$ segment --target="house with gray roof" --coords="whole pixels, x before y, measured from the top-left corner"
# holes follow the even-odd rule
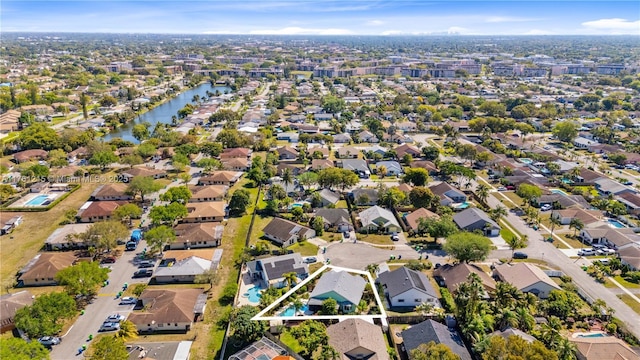
[[[502,281],[506,282],[511,284],[524,293],[531,293],[542,299],[547,298],[552,290],[560,290],[561,288],[543,271],[537,266],[527,263],[516,263],[514,264],[504,264],[495,266],[494,275]]]
[[[323,189],[319,191],[319,194],[322,205],[323,208],[330,205],[334,205],[339,201],[341,196],[339,192],[333,191],[329,189]]]
[[[401,335],[403,342],[402,348],[407,354],[409,359],[414,360],[411,356],[411,351],[418,348],[420,345],[427,344],[432,341],[437,344],[443,344],[450,348],[453,352],[459,356],[461,360],[473,360],[463,341],[459,333],[454,329],[447,328],[447,326],[433,320],[427,320],[423,322],[412,326],[402,332]]]
[[[349,193],[349,198],[350,196],[351,201],[357,205],[364,206],[372,206],[377,204],[379,197],[379,193],[377,189],[367,188],[358,188]]]
[[[343,134],[339,134],[333,135],[333,142],[337,144],[338,143],[347,143],[351,142],[352,138],[351,137],[348,133],[341,133]]]
[[[397,220],[392,212],[377,205],[369,208],[359,213],[360,222],[363,224],[359,232],[376,232],[381,231],[386,233],[401,232],[402,230]]]
[[[304,260],[299,253],[290,254],[253,260],[246,263],[248,274],[254,281],[258,281],[262,283],[263,287],[272,287],[281,288],[287,285],[283,275],[292,272],[297,274],[298,278],[303,279],[308,276],[308,265],[302,261]]]
[[[197,275],[199,275],[212,268],[212,261],[195,256],[191,256],[176,262],[172,266],[158,267],[153,277],[157,283],[194,283]]]
[[[369,178],[371,174],[370,170],[366,161],[361,159],[343,159],[339,162],[339,166],[345,169],[350,170],[356,173],[361,178]]]
[[[376,168],[380,173],[379,169],[384,166],[386,169],[386,173],[384,174],[378,174],[380,175],[395,176],[400,175],[403,173],[403,169],[401,165],[396,161],[380,161],[376,163]]]
[[[434,185],[429,187],[433,194],[438,196],[440,199],[440,205],[449,206],[455,203],[463,203],[468,200],[466,194],[462,191],[445,182],[441,182],[440,184]]]
[[[520,337],[524,340],[529,343],[532,343],[537,340],[532,336],[518,329],[510,327],[509,327],[504,330],[500,331],[500,330],[495,331],[489,335],[494,336],[500,336],[504,338],[505,340],[509,338],[511,336],[516,336]]]
[[[340,310],[345,313],[349,313],[354,312],[361,299],[366,283],[365,279],[358,275],[352,275],[344,271],[336,271],[332,270],[323,274],[316,284],[310,295],[309,305],[312,310],[316,311],[321,308],[324,300],[331,298],[337,301]]]
[[[329,345],[335,349],[340,355],[340,360],[364,359],[373,360],[388,360],[389,356],[386,347],[386,342],[382,330],[379,326],[361,319],[351,318],[329,326],[326,331],[329,338]]]
[[[414,307],[424,303],[432,305],[435,307],[440,307],[438,296],[433,287],[425,275],[421,272],[412,270],[403,266],[395,270],[382,272],[376,281],[382,285],[386,297],[391,307]]]
[[[281,246],[286,247],[290,246],[299,241],[309,239],[316,236],[315,230],[288,220],[275,217],[264,229],[264,235],[266,238],[275,242]]]
[[[595,187],[597,191],[601,194],[606,196],[613,195],[619,195],[623,193],[628,192],[635,193],[635,190],[627,186],[621,184],[608,178],[602,178],[604,179],[599,179],[595,181]]]
[[[350,219],[349,213],[347,209],[340,209],[322,208],[315,211],[315,216],[319,216],[322,217],[325,229],[325,230],[334,229],[338,232],[351,231],[353,230],[353,226]]]
[[[476,230],[482,231],[485,236],[498,236],[500,232],[500,226],[494,221],[483,211],[477,208],[468,208],[452,216],[453,220],[461,230],[472,232]]]

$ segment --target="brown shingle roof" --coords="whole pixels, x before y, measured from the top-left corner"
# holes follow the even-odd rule
[[[640,360],[640,356],[633,351],[625,342],[612,336],[607,336],[603,337],[593,337],[589,338],[581,337],[572,338],[570,339],[576,346],[577,351],[585,360]]]
[[[48,152],[44,150],[40,149],[30,149],[32,150],[27,150],[16,153],[13,156],[16,161],[21,162],[27,161],[32,159],[39,158],[45,159],[48,155]]]
[[[78,217],[82,218],[86,218],[111,216],[111,215],[116,208],[126,203],[125,201],[93,201],[88,207],[83,210],[79,212]]]
[[[216,228],[222,224],[218,222],[210,222],[208,223],[186,223],[177,225],[174,229],[176,234],[176,238],[175,242],[194,241],[211,240],[217,237]]]
[[[201,289],[177,289],[173,290],[163,289],[147,289],[140,295],[139,299],[143,301],[146,311],[142,312],[134,312],[129,315],[128,320],[139,326],[145,326],[153,321],[157,323],[181,323],[193,321],[195,316],[194,309],[198,296],[203,293]]]
[[[225,203],[221,201],[215,201],[213,202],[187,203],[187,208],[189,212],[186,218],[194,218],[209,217],[213,216],[216,217],[220,216],[224,216],[225,212],[224,209]]]
[[[24,290],[19,292],[0,296],[0,328],[2,328],[13,324],[16,311],[24,307],[33,303],[33,295],[28,291]]]
[[[342,360],[351,360],[359,353],[366,356],[372,353],[374,353],[365,359],[372,360],[388,360],[389,358],[381,328],[362,319],[350,318],[328,327],[326,331],[329,338],[329,343],[340,355]],[[359,348],[367,349],[365,351],[359,350]]]
[[[508,264],[498,265],[495,267],[495,271],[504,281],[513,285],[519,289],[523,289],[536,283],[543,282],[555,288],[560,289],[560,287],[547,275],[538,267],[534,265],[526,263],[517,263],[512,265]]]
[[[226,194],[228,187],[224,185],[210,185],[206,186],[190,186],[189,188],[192,194],[191,200],[213,198],[222,197]]]
[[[452,266],[447,264],[434,271],[434,276],[438,276],[444,279],[447,289],[451,292],[455,292],[460,284],[467,281],[469,274],[474,273],[479,276],[485,289],[492,292],[496,290],[496,282],[485,272],[473,264],[463,263],[459,263]]]
[[[71,252],[62,252],[58,253],[43,253],[39,254],[37,260],[29,268],[22,272],[19,278],[22,280],[28,280],[46,278],[44,279],[53,278],[61,270],[69,266],[71,266],[76,259],[76,256]]]
[[[419,219],[424,218],[439,218],[438,215],[424,208],[420,208],[405,216],[406,222],[411,229],[416,230],[419,224]]]
[[[94,198],[109,197],[118,197],[126,195],[125,193],[128,187],[125,183],[112,183],[104,185],[96,191],[93,195]]]

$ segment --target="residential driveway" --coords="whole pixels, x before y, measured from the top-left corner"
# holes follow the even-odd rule
[[[84,315],[79,316],[75,323],[67,333],[63,335],[61,344],[53,347],[51,354],[51,360],[67,360],[76,358],[78,348],[84,345],[89,346],[88,337],[89,334],[97,335],[101,325],[108,316],[117,313],[126,316],[132,311],[134,305],[120,305],[116,295],[122,288],[125,282],[130,285],[138,283],[147,283],[150,278],[136,279],[132,279],[131,276],[137,270],[137,266],[132,262],[138,250],[137,251],[125,252],[114,264],[110,264],[111,271],[109,274],[109,285],[100,289],[99,293],[92,303],[87,306]],[[146,243],[143,239],[137,247],[140,251],[146,247]]]

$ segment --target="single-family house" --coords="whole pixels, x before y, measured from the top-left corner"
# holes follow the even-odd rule
[[[576,336],[569,339],[575,346],[576,350],[576,356],[578,360],[640,360],[640,355],[635,351],[624,341],[613,336],[593,337],[580,337]]]
[[[485,212],[478,208],[467,208],[453,216],[453,221],[458,225],[460,229],[471,232],[478,230],[482,231],[485,236],[498,236],[500,232],[501,228],[497,223],[488,216]]]
[[[576,148],[581,149],[590,149],[591,147],[599,144],[597,141],[591,140],[584,137],[577,137],[573,140],[573,144]]]
[[[306,150],[308,151],[312,158],[320,157],[318,158],[328,159],[330,154],[330,150],[326,147],[322,146],[316,146],[314,147],[310,147]]]
[[[409,229],[415,232],[417,231],[421,219],[439,218],[440,216],[424,208],[420,208],[410,213],[403,216],[403,218]]]
[[[380,161],[376,163],[376,168],[379,176],[397,176],[403,174],[403,169],[401,165],[396,161]],[[383,166],[386,170],[387,171],[383,174],[381,173],[381,169]]]
[[[629,192],[625,192],[613,197],[618,201],[625,205],[628,213],[635,216],[640,217],[640,195],[633,193]]]
[[[159,267],[155,272],[153,277],[156,283],[194,283],[197,276],[212,268],[212,262],[210,259],[206,259],[196,256],[191,256],[175,262],[170,266]]]
[[[455,329],[451,329],[445,325],[433,320],[427,320],[418,324],[412,325],[408,328],[402,331],[401,335],[402,341],[402,348],[406,353],[410,360],[414,360],[411,356],[411,351],[418,348],[421,345],[433,342],[436,344],[444,344],[463,360],[473,360],[461,337]]]
[[[320,190],[318,193],[320,198],[322,208],[330,205],[334,205],[339,201],[341,196],[339,192],[334,191],[325,188],[325,189]]]
[[[362,225],[359,232],[376,232],[381,231],[386,233],[401,232],[402,229],[392,212],[377,205],[369,208],[359,213],[359,218]]]
[[[396,147],[395,149],[398,159],[402,159],[406,153],[410,155],[414,158],[416,158],[421,156],[421,152],[419,148],[417,146],[409,144],[404,143]]]
[[[216,201],[212,202],[205,202],[187,203],[186,205],[188,212],[187,216],[182,219],[181,222],[186,223],[215,222],[223,222],[225,215],[225,203],[221,201]]]
[[[326,331],[329,338],[328,343],[332,347],[338,352],[340,360],[366,359],[374,360],[390,360],[386,347],[386,342],[381,327],[361,319],[355,318],[350,318],[329,326]]]
[[[640,270],[640,244],[628,244],[618,249],[618,256],[623,264],[627,265],[632,271],[636,271]]]
[[[354,312],[362,297],[366,282],[362,276],[349,274],[348,272],[332,270],[323,274],[316,284],[310,295],[310,299],[308,303],[311,310],[321,308],[324,300],[331,298],[337,301],[340,310],[345,313],[350,313]]]
[[[335,144],[346,143],[350,143],[352,139],[350,135],[347,133],[341,133],[343,134],[339,134],[333,135],[333,141]]]
[[[48,152],[46,150],[38,149],[29,149],[31,150],[26,150],[13,154],[14,161],[17,163],[21,163],[30,161],[39,160],[46,160],[48,156]]]
[[[221,161],[224,169],[230,171],[248,171],[251,165],[251,161],[245,158],[229,158]]]
[[[345,146],[340,148],[339,147],[336,151],[337,153],[337,157],[341,159],[356,159],[360,153],[361,151],[360,149],[352,146]]]
[[[198,185],[223,185],[229,187],[233,185],[241,178],[244,173],[243,172],[229,171],[217,171],[207,176],[200,177],[198,181]]]
[[[218,223],[204,222],[198,223],[182,223],[175,226],[174,229],[176,236],[175,240],[167,245],[168,249],[173,250],[214,247],[220,246],[224,229],[224,227]]]
[[[79,222],[90,222],[103,221],[110,220],[114,210],[120,206],[126,204],[126,201],[88,201],[80,208],[76,216]]]
[[[149,176],[155,179],[163,178],[167,176],[166,170],[161,169],[157,169],[146,166],[137,166],[126,170],[121,174],[125,177],[130,180],[134,177],[138,176],[145,177]]]
[[[87,223],[75,223],[73,224],[68,224],[58,228],[45,240],[45,250],[48,251],[66,250],[75,249],[85,249],[94,244],[85,242],[80,235],[86,232],[93,224]]]
[[[58,285],[54,278],[59,271],[72,265],[77,258],[75,254],[71,252],[55,252],[51,253],[41,253],[37,255],[22,269],[18,272],[18,284],[24,286],[39,286]]]
[[[435,270],[433,275],[440,285],[444,285],[452,293],[456,292],[460,284],[467,282],[470,275],[473,274],[477,275],[480,279],[485,292],[485,297],[489,297],[489,295],[495,293],[496,287],[496,282],[491,276],[475,265],[463,262],[454,265],[446,264]]]
[[[379,193],[377,189],[365,188],[358,188],[349,193],[348,195],[353,203],[360,206],[372,206],[377,204],[379,197]]]
[[[288,220],[275,217],[264,229],[264,236],[269,239],[277,243],[281,246],[286,247],[290,246],[297,242],[315,237],[316,235],[315,230]]]
[[[517,336],[521,338],[530,344],[537,340],[536,339],[536,338],[519,329],[509,327],[505,329],[501,331],[502,330],[497,330],[490,334],[490,336],[499,336],[505,339],[506,340],[511,336]]]
[[[246,263],[248,276],[254,281],[260,281],[264,287],[272,287],[281,288],[287,285],[284,275],[288,273],[295,273],[299,279],[303,279],[307,277],[309,272],[308,265],[303,260],[299,253],[293,253],[284,255],[265,258],[253,260]]]
[[[228,360],[254,360],[259,359],[282,360],[295,360],[295,358],[289,355],[298,355],[287,349],[282,345],[274,342],[263,336],[261,339],[252,343],[230,356]]]
[[[445,182],[441,182],[440,184],[430,186],[429,188],[432,192],[432,193],[440,198],[440,205],[447,206],[458,203],[463,203],[467,201],[467,195],[462,191]]]
[[[422,168],[428,171],[430,176],[431,175],[436,175],[439,171],[437,167],[432,161],[424,160],[416,160],[412,162],[411,161],[410,167],[413,168]]]
[[[386,297],[391,307],[414,307],[424,303],[432,305],[435,307],[440,307],[438,296],[433,287],[425,275],[421,272],[409,269],[403,266],[392,271],[387,271],[380,273],[376,281],[382,285]]]
[[[582,195],[570,195],[555,193],[551,193],[553,194],[542,195],[539,197],[532,200],[533,204],[538,205],[536,206],[550,205],[565,209],[571,208],[586,209],[590,208],[590,204],[586,201]]]
[[[366,161],[361,159],[343,159],[337,164],[344,169],[350,170],[356,173],[361,178],[369,178],[371,174],[370,170]]]
[[[219,156],[220,160],[224,160],[234,158],[243,158],[248,160],[250,159],[252,154],[252,150],[248,148],[226,148]]]
[[[359,142],[366,143],[377,143],[380,141],[379,140],[376,135],[367,130],[363,130],[356,135],[356,137]]]
[[[202,186],[189,186],[192,195],[188,202],[191,203],[202,202],[223,201],[228,189],[228,186],[222,185],[206,185]]]
[[[633,189],[608,178],[604,178],[595,181],[595,187],[597,191],[601,194],[605,196],[614,195],[621,195],[622,193],[629,192],[633,193],[637,192]]]
[[[535,265],[528,263],[516,263],[514,264],[507,264],[497,265],[494,270],[494,275],[503,281],[511,284],[524,293],[531,293],[542,299],[548,298],[550,292],[554,290],[561,290],[560,286],[555,282],[543,271]]]
[[[204,313],[206,304],[206,296],[201,289],[182,289],[147,289],[139,296],[138,301],[142,303],[142,311],[135,311],[129,314],[128,320],[135,324],[139,333],[170,332],[186,332],[190,330],[194,322],[199,320]]]
[[[551,217],[559,220],[561,225],[569,225],[572,219],[576,218],[582,221],[583,224],[586,225],[601,221],[602,221],[602,212],[597,210],[591,210],[577,209],[552,210]]]
[[[323,220],[325,230],[333,229],[337,232],[351,231],[354,229],[351,223],[349,213],[347,209],[342,209],[320,208],[315,211],[315,216],[320,216]]]
[[[323,169],[335,167],[333,162],[332,160],[324,159],[313,159],[311,163],[311,169],[316,170],[321,170]]]
[[[284,146],[279,148],[276,150],[278,153],[280,161],[281,160],[294,160],[298,158],[298,152],[295,148],[288,146]]]
[[[634,243],[640,244],[640,235],[634,232],[634,230],[630,228],[614,228],[608,223],[601,222],[599,223],[594,223],[586,227],[580,231],[580,237],[585,243],[594,244],[602,244],[615,249],[619,249],[626,245]]]
[[[0,296],[0,334],[15,329],[14,317],[15,317],[17,311],[29,305],[33,305],[34,297],[28,290],[24,290],[15,293],[11,293]]]
[[[91,199],[97,201],[107,201],[128,200],[132,200],[134,197],[127,193],[128,184],[118,182],[116,183],[111,183],[103,185],[97,188],[91,195]]]

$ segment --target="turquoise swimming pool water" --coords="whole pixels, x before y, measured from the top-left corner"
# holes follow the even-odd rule
[[[602,333],[594,333],[592,334],[586,334],[578,335],[578,337],[587,338],[593,338],[604,337],[608,336]]]
[[[458,206],[459,209],[465,209],[469,207],[470,205],[470,203],[469,202],[465,202]]]
[[[249,302],[253,303],[257,303],[256,304],[260,302],[261,295],[260,291],[263,290],[259,287],[254,286],[247,291],[248,292],[242,295],[246,297],[247,297],[249,301]]]
[[[610,225],[611,226],[615,228],[625,228],[626,226],[620,222],[616,220],[610,219],[607,220],[607,221]]]
[[[533,162],[533,160],[529,158],[519,158],[518,160],[523,163],[528,164],[532,164]]]
[[[281,316],[294,316],[295,314],[295,307],[292,305],[286,309],[286,310],[281,313]],[[308,310],[308,306],[306,303],[300,310],[301,312],[306,313]]]
[[[551,193],[558,194],[560,194],[564,196],[568,196],[568,194],[562,190],[560,189],[550,189]]]
[[[48,198],[50,196],[46,195],[39,195],[28,201],[25,205],[30,206],[39,206],[43,204]]]

